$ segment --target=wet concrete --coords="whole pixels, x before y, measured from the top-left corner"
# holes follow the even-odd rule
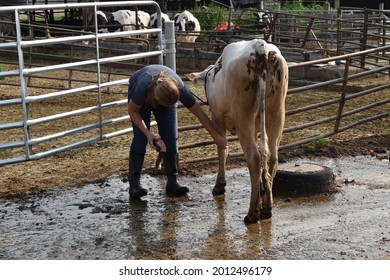
[[[380,160],[370,157],[319,160],[315,162],[332,168],[336,176],[337,192],[310,196],[276,197],[272,219],[246,226],[243,219],[248,209],[250,191],[248,173],[245,168],[228,172],[229,177],[226,195],[214,198],[211,194],[216,175],[209,175],[200,177],[180,178],[180,182],[190,187],[189,196],[182,198],[167,198],[164,193],[164,178],[144,175],[142,183],[149,189],[149,194],[143,201],[128,201],[128,185],[117,178],[111,178],[104,183],[87,185],[79,188],[63,188],[33,195],[28,195],[10,200],[0,200],[0,259],[390,259],[390,169],[389,160]]]

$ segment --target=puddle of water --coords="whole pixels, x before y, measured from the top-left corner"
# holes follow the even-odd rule
[[[117,178],[111,178],[104,183],[87,185],[79,188],[62,188],[35,195],[28,195],[12,200],[0,200],[0,259],[383,259],[390,258],[390,191],[389,162],[369,157],[358,157],[343,159],[326,159],[312,162],[332,167],[339,185],[337,193],[310,196],[286,198],[276,197],[272,219],[247,226],[242,222],[249,206],[250,189],[247,169],[229,170],[227,191],[224,196],[213,197],[211,192],[216,176],[181,177],[180,182],[191,189],[188,197],[174,198],[165,196],[163,177],[142,176],[142,184],[149,189],[149,194],[141,201],[128,201],[128,185]]]

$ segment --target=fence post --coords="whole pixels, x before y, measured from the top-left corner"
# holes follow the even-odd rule
[[[164,26],[165,33],[166,53],[166,66],[170,67],[172,70],[176,72],[176,58],[175,53],[176,55],[175,42],[174,21],[165,21]]]
[[[368,21],[369,17],[368,12],[369,12],[365,7],[364,9],[364,19],[363,32],[362,30],[363,35],[360,50],[362,51],[367,49],[367,41],[368,27],[369,23]],[[365,60],[366,56],[364,53],[361,57],[361,67],[364,68],[365,66]]]
[[[349,68],[351,60],[351,58],[349,55],[346,59],[346,61],[344,71],[344,77],[341,95],[341,98],[339,106],[338,113],[334,129],[334,134],[338,133],[341,121],[342,114],[346,99],[345,100],[347,87],[348,80]]]

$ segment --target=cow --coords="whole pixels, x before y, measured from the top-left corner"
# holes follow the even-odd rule
[[[199,33],[201,29],[198,19],[193,16],[193,14],[186,10],[185,11],[175,14],[174,18],[175,30],[177,31],[189,33],[185,35],[178,34],[176,37],[177,42],[179,42],[194,43],[199,35]]]
[[[272,15],[269,10],[267,10],[263,12],[258,12],[254,15],[257,17],[257,21],[256,30],[260,31],[263,35],[265,40],[266,39],[268,41],[274,42],[274,37],[269,34],[271,25],[272,24],[271,19],[272,19]]]
[[[271,25],[271,20],[272,16],[270,12],[267,10],[263,12],[258,12],[254,15],[257,17],[257,24],[256,29],[258,30],[269,29],[270,23]]]
[[[149,27],[152,28],[157,28],[157,13],[155,13],[150,16]],[[162,22],[162,26],[164,26],[164,22],[167,21],[171,20],[170,19],[168,15],[164,13],[161,13]]]
[[[201,72],[186,74],[191,81],[203,80],[213,122],[220,134],[225,136],[227,131],[237,135],[245,156],[250,175],[251,187],[251,196],[249,210],[244,220],[247,223],[254,223],[264,218],[270,218],[272,214],[273,199],[272,192],[272,182],[278,166],[278,150],[282,135],[285,118],[285,101],[288,85],[288,68],[285,60],[276,46],[261,39],[254,39],[250,41],[240,41],[227,45],[214,65],[210,66]],[[221,195],[225,193],[226,180],[225,169],[226,165],[227,149],[218,148],[219,166],[216,183],[212,191],[213,195]],[[257,146],[258,134],[260,134],[260,152]],[[264,194],[260,191],[264,189]]]
[[[147,12],[141,11],[123,10],[119,10],[114,12],[108,21],[108,32],[114,32],[122,30],[123,31],[129,31],[143,29],[147,28],[149,24],[150,16]],[[146,34],[141,37],[148,40],[148,35]]]
[[[157,13],[155,13],[150,16],[149,25],[150,28],[156,28],[158,27],[157,20]],[[170,19],[168,15],[164,13],[161,13],[162,24],[162,28],[164,28],[164,23],[165,21],[169,21]],[[157,35],[152,35],[151,38],[157,38]]]
[[[98,32],[103,33],[123,31],[130,31],[147,28],[149,24],[150,16],[147,12],[141,11],[123,10],[119,10],[112,13],[105,12],[101,11],[97,11],[96,15],[98,24]],[[88,25],[89,28],[95,26],[95,19],[93,16]],[[148,35],[146,34],[141,37],[147,39]]]
[[[97,11],[96,14],[96,19],[99,33],[108,33],[108,27],[107,29],[108,21],[113,15],[112,13],[104,11]],[[90,20],[86,27],[86,30],[90,31],[94,31],[95,21],[95,16],[93,15]]]

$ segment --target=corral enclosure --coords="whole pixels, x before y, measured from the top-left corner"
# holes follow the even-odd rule
[[[37,159],[98,141],[131,133],[126,108],[127,80],[132,71],[146,64],[158,62],[162,53],[161,41],[129,37],[127,33],[103,34],[88,33],[74,26],[45,23],[47,16],[36,11],[47,11],[38,5],[34,16],[40,14],[44,20],[39,24],[28,23],[28,12],[22,9],[18,11],[20,26],[9,21],[2,23],[21,30],[20,37],[10,34],[1,37],[0,56],[3,67],[0,84],[2,88],[0,99],[1,113],[0,136],[0,164],[5,164]],[[287,101],[287,114],[285,134],[281,149],[310,142],[322,137],[327,137],[365,123],[381,119],[385,121],[369,129],[385,132],[388,126],[389,104],[389,57],[387,11],[360,9],[317,12],[310,14],[294,14],[280,11],[273,13],[270,28],[260,31],[256,29],[256,19],[251,17],[253,10],[247,9],[232,14],[231,18],[240,28],[240,32],[203,30],[195,44],[176,44],[177,69],[179,73],[201,69],[214,62],[226,44],[238,40],[247,40],[259,37],[272,40],[279,46],[290,65],[290,88]],[[184,159],[199,160],[198,155],[202,154],[205,159],[215,158],[215,153],[212,142],[186,110],[179,110],[180,147]],[[240,155],[241,151],[234,136],[230,136],[230,156]],[[355,81],[379,76],[382,83],[365,84],[362,88]],[[202,87],[189,86],[200,99],[205,99]],[[89,3],[78,6],[104,8],[104,3],[94,4]],[[123,1],[123,5],[135,6],[137,1]],[[60,4],[56,10],[66,14]],[[82,42],[88,40],[96,45],[87,45]],[[222,15],[204,15],[216,19]],[[134,31],[135,37],[144,31]],[[138,6],[146,5],[143,0]]]
[[[211,198],[211,186],[215,178],[209,172],[202,176],[181,176],[181,183],[191,187],[189,197],[169,198],[164,195],[164,177],[155,172],[143,176],[143,182],[150,190],[147,199],[139,201],[128,201],[128,182],[117,176],[122,171],[127,172],[127,155],[132,133],[126,110],[127,80],[132,71],[159,58],[155,41],[123,38],[122,34],[115,34],[116,38],[99,38],[99,48],[82,44],[81,33],[58,36],[49,29],[53,37],[25,38],[20,43],[14,36],[2,36],[0,44],[0,96],[0,219],[2,223],[0,234],[0,259],[214,259],[266,260],[271,259],[371,259],[389,259],[389,246],[388,162],[390,118],[389,65],[386,25],[378,27],[376,23],[360,22],[359,26],[367,26],[367,36],[360,36],[356,22],[344,22],[351,32],[345,34],[345,45],[330,42],[339,36],[320,36],[316,16],[308,33],[300,30],[281,36],[278,44],[290,63],[290,88],[287,100],[287,121],[282,146],[283,152],[294,146],[309,142],[315,144],[336,132],[338,139],[349,139],[363,135],[375,135],[366,139],[367,147],[375,141],[386,150],[377,152],[387,156],[384,161],[372,156],[317,159],[319,164],[332,167],[338,178],[337,192],[314,196],[302,196],[276,199],[274,218],[246,227],[242,222],[248,196],[247,169],[232,170],[228,175],[230,188],[224,197]],[[216,153],[209,137],[186,109],[179,109],[181,163],[201,161],[182,165],[182,173],[203,168]],[[180,74],[212,62],[223,48],[224,43],[216,44],[210,41],[176,46],[178,70]],[[230,136],[230,156],[242,154],[234,136]],[[204,99],[203,85],[186,83],[196,95]],[[360,17],[369,11],[359,10],[347,16]],[[309,15],[307,19],[297,21],[303,28],[313,18]],[[136,57],[147,52],[156,52],[154,57]],[[156,153],[149,148],[147,159],[155,159]],[[242,33],[225,37],[236,41]],[[351,151],[359,149],[352,140]],[[305,157],[293,163],[306,162]],[[88,40],[96,40],[94,33]],[[147,161],[145,168],[153,165]]]

